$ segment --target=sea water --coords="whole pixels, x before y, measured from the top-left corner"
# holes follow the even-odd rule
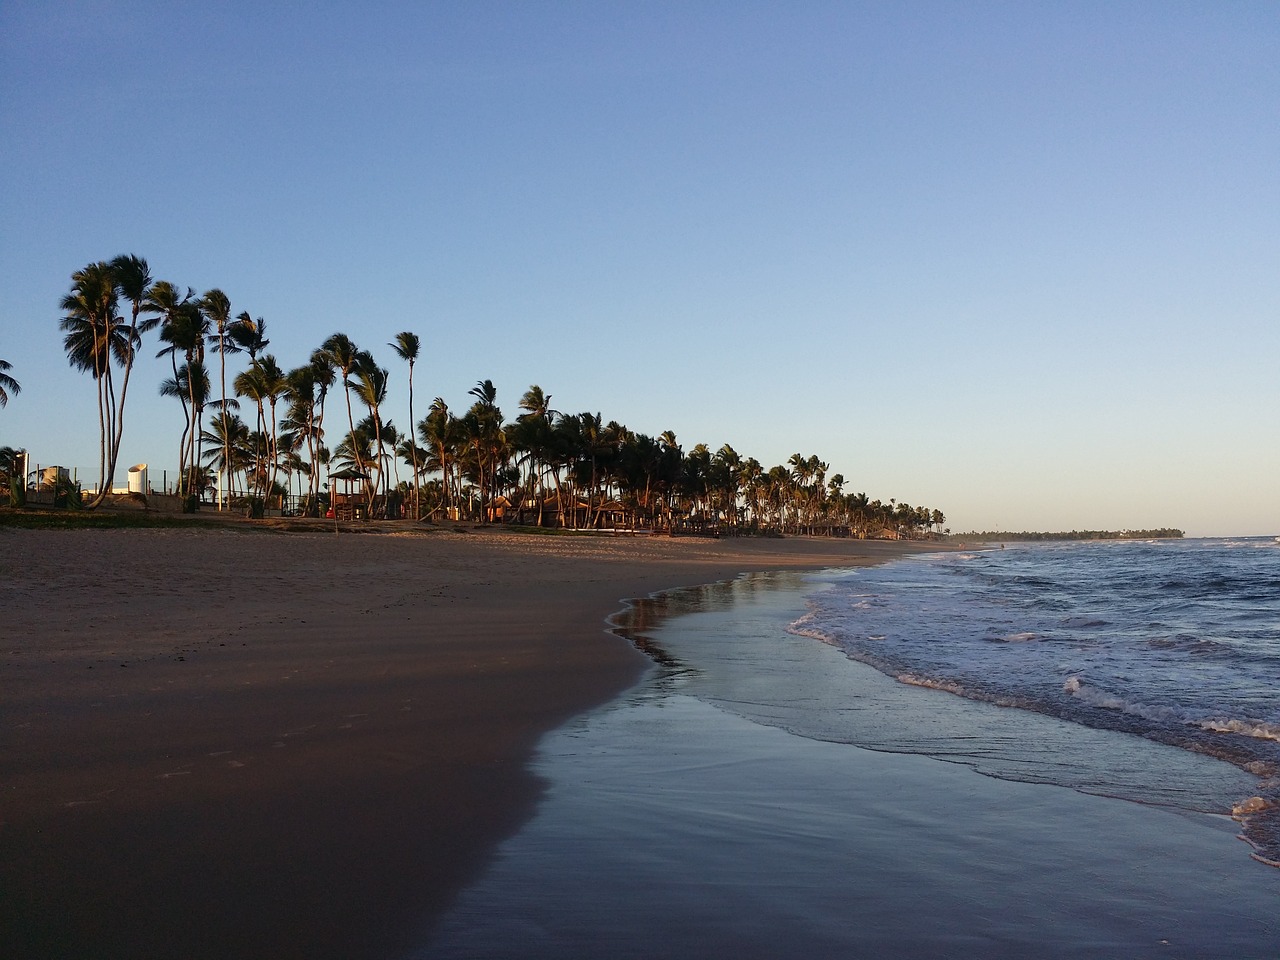
[[[1146,802],[1238,815],[1260,858],[1280,861],[1280,541],[1255,539],[1036,544],[945,555],[827,574],[808,598],[809,612],[789,625],[792,633],[826,642],[899,681],[1006,708],[1000,722],[986,732],[966,725],[920,738],[918,720],[903,723],[899,734],[883,725],[842,731],[843,736],[870,746],[946,755],[998,776],[1049,783]],[[1112,732],[1170,746],[1172,752],[1126,748],[1119,737],[1101,745],[1093,734]],[[1069,721],[1070,727],[1020,724],[1032,714]],[[1187,761],[1215,757],[1235,769]]]
[[[533,820],[502,844],[486,874],[462,894],[414,958],[517,957],[867,956],[1084,959],[1104,956],[1200,958],[1280,956],[1280,872],[1250,861],[1230,812],[1252,796],[1272,797],[1275,654],[1275,548],[1264,542],[1052,545],[933,555],[851,570],[748,574],[730,581],[663,592],[630,604],[614,625],[657,664],[637,688],[545,737],[531,767],[546,789]],[[1231,671],[1202,641],[1241,650]]]

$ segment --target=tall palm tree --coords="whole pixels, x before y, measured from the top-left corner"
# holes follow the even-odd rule
[[[190,477],[199,464],[196,452],[202,427],[201,416],[207,397],[207,373],[204,366],[204,347],[209,321],[189,296],[182,296],[177,288],[165,281],[161,281],[153,286],[151,302],[161,319],[160,340],[168,345],[157,353],[157,357],[170,355],[174,378],[161,385],[161,395],[176,396],[182,401],[184,417],[183,445],[180,449],[179,492],[187,496],[192,493]],[[177,361],[179,353],[184,361],[180,368]]]
[[[317,367],[311,363],[291,370],[286,376],[288,386],[285,395],[288,402],[288,410],[280,426],[297,437],[297,444],[305,444],[308,454],[305,470],[294,467],[294,472],[304,473],[308,478],[308,497],[305,511],[308,516],[318,515],[318,487],[320,458],[319,449],[323,435],[317,410],[317,393],[320,388]]]
[[[148,295],[152,280],[146,260],[132,254],[116,256],[111,262],[110,267],[118,294],[131,304],[131,320],[127,335],[128,350],[122,359],[123,374],[115,419],[115,431],[110,443],[107,470],[109,485],[113,478],[124,427],[124,411],[133,364],[141,334],[154,328],[160,322],[158,317],[140,318],[140,314],[149,312]]]
[[[542,526],[545,497],[543,478],[543,472],[551,456],[554,439],[553,432],[553,422],[556,412],[550,408],[551,396],[534,383],[519,400],[519,407],[525,411],[517,417],[515,432],[517,446],[526,451],[530,463],[529,478],[529,499],[536,499],[538,506],[538,525]],[[559,500],[560,494],[560,484],[558,471],[551,471]]]
[[[476,459],[477,478],[479,482],[482,514],[488,519],[489,498],[493,495],[498,471],[498,455],[505,442],[502,427],[502,414],[496,403],[496,388],[490,379],[479,381],[468,393],[475,401],[463,420],[466,426]]]
[[[742,457],[726,442],[712,457],[712,477],[720,502],[719,507],[723,511],[730,526],[736,528],[739,524],[739,511],[738,506],[743,464]]]
[[[200,309],[213,329],[208,339],[220,357],[220,406],[224,443],[229,443],[228,416],[228,398],[226,386],[226,355],[240,351],[240,347],[232,335],[231,304],[225,293],[216,287],[206,292],[199,302]],[[218,490],[219,509],[225,509],[226,504],[221,481]],[[228,466],[231,461],[229,449],[224,449],[222,463]],[[229,493],[231,475],[227,474],[225,483]]]
[[[367,351],[360,351],[348,388],[348,392],[354,392],[369,411],[372,438],[377,477],[373,487],[375,494],[379,487],[385,488],[385,473],[382,462],[382,421],[380,415],[380,406],[386,399],[389,376],[387,369],[378,367],[372,355]]]
[[[581,445],[579,453],[587,481],[587,501],[586,514],[588,525],[593,527],[598,519],[598,505],[604,503],[604,498],[599,496],[600,462],[601,458],[609,453],[612,445],[612,436],[603,423],[601,413],[585,412],[579,415]]]
[[[100,261],[72,274],[72,290],[59,303],[65,314],[60,325],[64,333],[63,343],[70,365],[93,376],[96,388],[99,425],[99,491],[87,506],[92,509],[100,505],[110,493],[124,432],[124,406],[138,346],[144,332],[160,321],[140,317],[147,310],[147,293],[151,286],[151,274],[141,256],[118,256],[111,262]],[[132,304],[132,320],[127,325],[117,311],[122,296]],[[124,371],[118,397],[111,368],[114,364]]]
[[[760,518],[760,500],[763,489],[763,483],[764,471],[761,463],[753,457],[749,457],[741,463],[738,472],[739,489],[743,492],[746,510],[750,516],[751,527],[753,531],[758,529]]]
[[[9,393],[17,394],[21,392],[21,387],[18,381],[6,372],[13,367],[8,361],[0,360],[0,407],[6,406],[9,399]]]
[[[456,421],[442,397],[436,397],[427,415],[417,426],[419,438],[430,452],[430,457],[426,465],[426,470],[439,470],[442,475],[442,494],[440,506],[444,508],[446,518],[453,519],[455,485],[453,479],[454,466],[452,452],[457,444],[459,429]]]
[[[276,455],[278,426],[276,414],[277,402],[287,389],[288,380],[272,354],[267,354],[260,358],[255,358],[249,369],[237,376],[233,382],[233,389],[240,395],[254,400],[258,410],[259,441],[258,460],[260,476],[260,486],[267,495],[274,489],[278,468],[278,459]],[[268,405],[270,409],[270,423],[267,418]]]
[[[325,363],[335,372],[335,379],[340,376],[344,388],[350,433],[355,434],[355,424],[352,411],[350,395],[352,374],[359,362],[361,352],[348,336],[340,332],[332,335],[324,341],[319,351]],[[361,462],[358,448],[354,453],[356,470],[365,473],[365,465]]]
[[[322,347],[312,351],[308,364],[315,382],[317,412],[315,417],[314,430],[316,437],[316,452],[324,462],[328,463],[328,452],[321,442],[325,434],[326,403],[329,391],[336,381],[337,373],[330,356]],[[316,506],[318,510],[318,499],[320,484],[320,474],[318,469],[313,469],[312,481],[314,494],[317,498]],[[313,462],[313,468],[318,467],[317,463]]]
[[[131,360],[135,343],[117,312],[118,298],[115,274],[110,264],[102,261],[88,265],[72,274],[72,290],[59,301],[64,314],[59,327],[64,332],[63,346],[72,367],[93,377],[96,389],[100,432],[98,495],[85,506],[92,510],[102,503],[111,490],[108,475],[109,449],[116,432],[116,397],[111,371],[113,361],[121,365]]]
[[[209,377],[203,362],[198,359],[192,359],[180,366],[174,377],[161,383],[159,393],[163,396],[178,397],[182,402],[185,422],[181,443],[179,462],[179,494],[189,496],[197,491],[196,480],[200,472],[198,455],[199,429],[202,411],[207,401],[210,389]]]
[[[420,351],[420,339],[414,332],[404,331],[399,333],[390,345],[402,359],[408,363],[409,369],[408,383],[409,387],[409,422],[411,426],[415,423],[413,408],[414,392],[413,377],[414,367]],[[420,510],[418,489],[419,481],[419,473],[417,455],[417,448],[410,435],[410,450],[413,458],[414,520],[420,520]]]
[[[265,395],[270,408],[270,457],[271,471],[269,489],[274,490],[279,469],[277,404],[280,398],[285,395],[288,389],[288,380],[285,372],[281,369],[273,355],[267,354],[255,360],[255,366],[259,372]]]

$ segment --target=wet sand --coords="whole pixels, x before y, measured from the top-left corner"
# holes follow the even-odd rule
[[[1254,861],[1230,818],[1082,793],[1060,786],[982,775],[1001,736],[1042,740],[1057,762],[1086,774],[1113,762],[1182,777],[1199,765],[1230,778],[1234,767],[1148,741],[898,683],[821,642],[787,633],[809,591],[789,576],[737,580],[731,589],[687,590],[641,605],[632,617],[664,664],[622,697],[566,724],[542,740],[533,766],[549,787],[531,822],[503,844],[484,877],[466,890],[411,960],[458,960],[480,956],[543,960],[669,957],[862,957],[1045,960],[1270,958],[1280,955],[1280,871]],[[867,735],[886,745],[874,751],[852,745]]]
[[[748,571],[875,561],[919,547],[848,541],[529,537],[490,532],[363,535],[181,530],[0,531],[0,606],[4,620],[0,683],[0,938],[9,957],[393,958],[418,945],[461,888],[479,876],[496,846],[530,818],[544,788],[527,762],[543,734],[630,688],[650,667],[645,657],[604,630],[604,620],[626,598]]]

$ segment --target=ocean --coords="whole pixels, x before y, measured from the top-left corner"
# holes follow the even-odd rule
[[[1258,857],[1280,866],[1280,542],[1273,538],[1249,539],[1122,541],[1020,545],[831,574],[809,599],[810,611],[789,626],[792,632],[821,640],[898,680],[1013,709],[1053,717],[1096,731],[1115,731],[1227,762],[1246,775],[1242,778],[1209,764],[1192,769],[1166,752],[1078,757],[1072,743],[1047,745],[1024,737],[983,737],[970,729],[926,738],[908,721],[901,732],[848,730],[849,743],[947,756],[997,776],[1052,784],[1144,802],[1238,815]]]
[[[1261,958],[1280,956],[1280,878],[1271,828],[1278,761],[1276,682],[1280,677],[1280,546],[1270,539],[1026,545],[913,557],[874,567],[748,575],[723,583],[676,589],[633,602],[613,625],[656,664],[638,688],[545,737],[532,766],[546,790],[532,821],[501,845],[492,864],[436,926],[413,957],[776,957],[780,956]]]

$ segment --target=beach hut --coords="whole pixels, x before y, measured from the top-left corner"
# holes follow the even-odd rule
[[[365,490],[365,482],[369,479],[368,474],[353,468],[348,468],[329,473],[330,487],[330,504],[329,517],[341,520],[367,519],[369,515],[369,505]]]
[[[508,511],[512,509],[513,505],[511,501],[504,495],[499,495],[491,501],[486,509],[487,519],[491,522],[504,522]]]

